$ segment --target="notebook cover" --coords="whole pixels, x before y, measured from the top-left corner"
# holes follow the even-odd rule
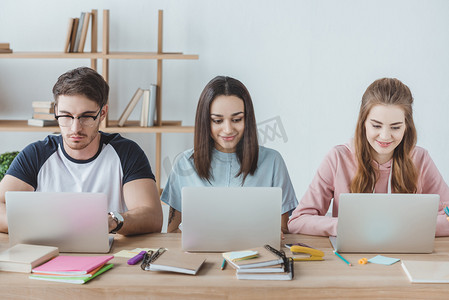
[[[104,264],[113,258],[113,256],[59,256],[42,265],[38,267],[33,269],[33,272],[36,272],[48,274],[86,274]]]
[[[407,276],[412,283],[449,283],[449,261],[419,261],[403,260],[401,264]]]
[[[288,272],[284,272],[280,273],[236,273],[236,275],[237,279],[244,280],[291,280],[293,279],[292,275],[293,275],[291,272],[287,273]]]
[[[222,254],[223,258],[228,259],[226,260],[238,261],[243,260],[256,258],[258,256],[258,252],[253,250],[245,250],[243,251],[238,251],[226,252]]]
[[[57,247],[23,244],[17,244],[12,247],[0,253],[0,271],[25,272],[29,273],[32,269],[58,255],[59,251]]]
[[[102,265],[86,274],[78,274],[80,275],[72,274],[59,274],[57,275],[53,274],[41,273],[37,272],[33,272],[33,276],[46,277],[52,277],[56,276],[59,278],[65,277],[67,278],[72,277],[70,278],[81,277],[91,277],[97,273],[100,269],[104,267],[104,265]]]
[[[254,268],[240,268],[236,270],[236,273],[240,273],[238,274],[245,273],[284,273],[284,269],[283,264],[278,264],[276,265],[264,267]]]
[[[150,264],[150,270],[155,271],[168,271],[192,274],[192,275],[196,274],[199,269],[205,261],[206,259],[204,256],[196,254],[191,254],[179,251],[171,250],[167,250],[158,258],[154,262]]]
[[[275,254],[270,251],[264,247],[258,247],[258,248],[250,249],[259,253],[258,257],[252,259],[237,261],[233,261],[227,260],[228,262],[236,268],[253,268],[267,266],[275,265],[283,263],[283,260]]]
[[[93,275],[91,276],[76,277],[58,276],[46,276],[36,275],[34,274],[29,276],[30,279],[33,279],[51,281],[69,283],[79,284],[83,284],[88,281],[89,281],[94,278],[105,272],[113,267],[113,264],[107,264],[103,266]]]

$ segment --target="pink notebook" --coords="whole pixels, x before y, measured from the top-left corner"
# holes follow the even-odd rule
[[[103,265],[107,262],[113,258],[113,256],[64,256],[60,255],[44,264],[40,266],[33,269],[32,272],[40,273],[44,274],[71,275],[79,275],[86,274],[95,269]]]

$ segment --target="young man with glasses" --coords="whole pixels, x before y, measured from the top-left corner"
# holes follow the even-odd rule
[[[109,87],[101,75],[92,69],[86,67],[82,67],[67,72],[59,77],[53,88],[55,103],[55,115],[62,135],[50,135],[44,140],[30,144],[16,157],[4,178],[0,183],[0,232],[8,232],[6,216],[5,199],[5,191],[77,192],[103,192],[108,196],[109,222],[109,230],[113,233],[118,232],[124,235],[154,232],[160,232],[162,225],[162,210],[153,174],[148,160],[142,149],[134,142],[115,134],[99,132],[100,123],[106,116],[108,109],[107,103]]]

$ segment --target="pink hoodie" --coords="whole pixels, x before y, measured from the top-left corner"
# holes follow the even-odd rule
[[[353,144],[337,145],[329,152],[321,164],[317,172],[308,189],[297,207],[293,212],[288,224],[288,228],[291,233],[299,233],[303,234],[327,236],[337,234],[337,224],[339,197],[340,193],[350,193],[350,183],[355,174],[357,166]],[[419,174],[418,182],[417,193],[422,194],[440,194],[440,199],[439,214],[437,219],[436,236],[449,236],[449,223],[443,211],[444,207],[449,205],[449,189],[427,151],[420,147],[415,147],[412,157]],[[375,188],[375,193],[387,193],[391,161],[378,166],[380,173]],[[332,211],[332,217],[325,215],[329,208],[332,199],[334,199]]]

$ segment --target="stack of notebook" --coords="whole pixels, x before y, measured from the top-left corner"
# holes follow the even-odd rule
[[[29,278],[34,279],[69,283],[82,284],[94,278],[112,268],[113,264],[106,263],[114,257],[112,256],[57,256],[57,257],[40,266],[33,269]]]
[[[286,258],[284,253],[277,250],[267,245],[266,246],[247,250],[223,253],[223,257],[230,265],[236,269],[236,277],[239,279],[266,280],[291,280],[293,277],[293,262]]]

